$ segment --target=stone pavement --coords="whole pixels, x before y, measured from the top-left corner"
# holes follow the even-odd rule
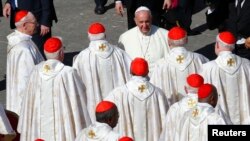
[[[107,39],[113,44],[117,44],[118,39],[120,34],[127,30],[126,16],[121,17],[115,14],[113,0],[109,0],[107,5],[108,11],[103,15],[95,15],[93,11],[95,5],[93,0],[54,0],[54,2],[59,22],[53,25],[53,36],[61,36],[66,47],[65,64],[71,65],[72,60],[73,56],[83,49],[87,47],[89,42],[87,36],[87,30],[90,23],[98,21],[103,23],[106,27]],[[205,20],[205,10],[201,0],[197,0],[197,13],[193,15],[193,19],[192,28],[197,30],[202,31],[202,34],[194,36],[189,36],[189,42],[187,46],[190,50],[199,52],[205,55],[210,58],[214,57],[213,45],[217,31],[210,31],[206,29]],[[0,103],[5,104],[5,78],[4,78],[6,71],[6,51],[7,43],[6,36],[12,32],[9,28],[9,20],[2,17],[0,19],[0,84]],[[3,0],[4,4],[5,0]]]

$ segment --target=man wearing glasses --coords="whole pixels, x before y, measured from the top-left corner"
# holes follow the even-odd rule
[[[6,71],[7,78],[7,83],[6,87],[7,91],[6,93],[7,97],[6,101],[7,109],[16,113],[19,114],[23,95],[28,80],[32,69],[37,64],[44,60],[37,47],[31,39],[33,34],[35,33],[38,25],[36,19],[32,13],[25,10],[20,10],[22,11],[17,12],[15,16],[15,23],[16,29],[14,32],[7,36],[8,41],[7,54],[7,73]]]
[[[10,25],[11,29],[14,29],[15,27],[14,17],[17,12],[22,9],[22,10],[26,10],[32,12],[36,18],[38,23],[41,25],[37,28],[37,32],[36,33],[32,35],[32,39],[34,42],[38,47],[43,56],[44,55],[43,50],[43,45],[46,40],[51,37],[51,28],[53,19],[56,23],[57,22],[57,18],[54,7],[53,0],[24,0],[26,1],[18,0],[6,0],[6,4],[4,5],[3,12],[3,16],[7,18],[10,16]]]

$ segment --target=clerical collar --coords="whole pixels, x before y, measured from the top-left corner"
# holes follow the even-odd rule
[[[186,95],[193,96],[197,96],[197,93],[192,92],[188,92],[188,94]]]
[[[198,102],[197,105],[203,107],[211,107],[213,106],[207,103]]]
[[[130,79],[138,81],[143,81],[143,82],[147,81],[147,78],[140,76],[132,76],[132,78]]]
[[[181,46],[179,46],[171,48],[170,52],[173,52],[181,50],[185,50],[186,52],[186,48]]]
[[[218,56],[222,56],[232,54],[232,52],[230,51],[222,51],[220,52],[219,52]]]
[[[98,43],[102,43],[100,42],[105,43],[108,41],[104,40],[96,40],[89,42],[94,44]]]

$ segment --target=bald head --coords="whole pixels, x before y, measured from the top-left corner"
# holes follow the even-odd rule
[[[142,9],[144,8],[140,9],[138,8],[136,12],[135,13],[135,18],[134,18],[136,25],[140,28],[138,29],[142,32],[140,33],[147,35],[149,33],[152,23],[152,17],[151,13],[149,9]]]

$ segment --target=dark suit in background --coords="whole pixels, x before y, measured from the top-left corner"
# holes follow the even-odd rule
[[[159,26],[160,24],[161,16],[164,12],[164,10],[162,9],[164,1],[165,0],[122,0],[122,2],[125,6],[126,4],[127,11],[128,25],[128,29],[130,29],[136,26],[134,19],[134,13],[137,8],[141,6],[145,6],[149,8],[151,11],[153,18],[152,23],[153,21],[153,25]],[[114,0],[116,1],[118,0]]]
[[[178,10],[177,9],[179,17],[178,20],[179,18],[179,23],[182,28],[183,28],[188,32],[192,31],[191,30],[190,28],[192,21],[192,16],[194,9],[195,4],[195,0],[180,0],[179,3],[180,1],[178,8],[177,6]]]
[[[229,18],[227,22],[227,26],[226,26],[228,30],[234,33],[235,37],[237,37],[237,39],[245,38],[245,39],[250,36],[250,0],[246,0],[241,8],[239,14],[237,11],[237,7],[235,4],[235,0],[232,0],[229,5]],[[242,57],[250,59],[250,50],[245,48],[244,45],[245,44],[238,44],[235,49],[235,53]]]
[[[228,18],[229,12],[229,0],[205,0],[207,5],[208,6],[212,9],[213,9],[212,13],[209,13],[208,15],[208,10],[205,14],[206,16],[206,20],[208,28],[208,29],[213,30],[217,28],[220,31],[224,31],[225,29],[225,23]]]
[[[46,40],[50,37],[51,37],[51,30],[52,22],[54,19],[56,23],[57,22],[57,18],[54,7],[53,0],[17,0],[18,4],[18,7],[14,8],[12,6],[11,10],[10,25],[11,29],[14,29],[15,27],[14,20],[15,14],[19,9],[26,10],[32,12],[35,16],[39,25],[44,25],[48,27],[50,27],[50,32],[43,36],[40,35],[40,27],[38,27],[37,33],[32,36],[32,40],[35,42],[39,49],[42,54],[44,55],[43,50],[43,45]],[[14,5],[11,3],[15,1],[13,0],[7,0],[6,2],[12,4],[10,5]]]
[[[0,0],[0,17],[4,16],[3,15],[2,10],[3,12],[2,5],[2,0]]]
[[[105,10],[105,6],[108,0],[95,0],[95,2],[96,6],[94,12],[95,10],[95,13],[100,15],[105,13],[106,9]]]

